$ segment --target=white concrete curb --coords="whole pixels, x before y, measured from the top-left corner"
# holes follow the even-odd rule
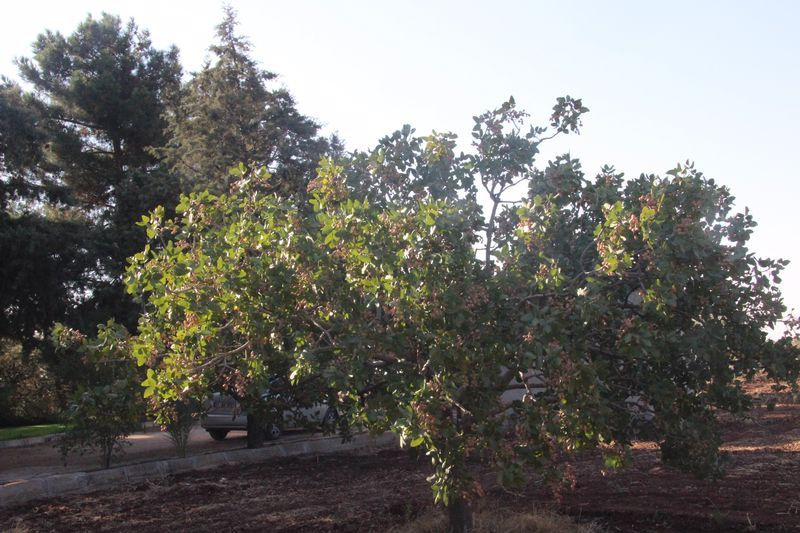
[[[188,457],[133,464],[102,470],[53,475],[45,477],[18,481],[0,485],[0,508],[21,504],[33,500],[57,497],[62,495],[88,492],[111,487],[130,482],[139,482],[195,470],[213,468],[225,465],[256,463],[272,458],[316,454],[334,453],[372,447],[387,447],[398,444],[398,438],[389,432],[377,437],[373,437],[365,434],[356,435],[351,442],[342,443],[339,436],[320,437],[283,444],[279,442],[259,449],[243,449],[205,454]]]

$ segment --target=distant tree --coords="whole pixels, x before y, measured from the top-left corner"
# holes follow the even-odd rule
[[[4,259],[0,263],[0,335],[21,342],[24,353],[30,353],[56,320],[66,320],[69,313],[78,303],[86,286],[86,271],[95,263],[86,250],[92,241],[86,216],[66,208],[64,203],[69,192],[57,178],[46,156],[47,135],[42,126],[45,115],[44,106],[31,95],[23,92],[18,85],[5,80],[0,83],[0,250]]]
[[[25,353],[18,342],[0,338],[0,427],[5,426],[36,424],[56,421],[63,404],[58,396],[59,389],[52,373],[37,351]]]
[[[0,209],[6,214],[11,210],[19,211],[21,203],[38,200],[49,199],[56,195],[57,184],[46,181],[49,176],[43,148],[46,144],[46,135],[40,126],[43,120],[43,106],[30,94],[23,92],[19,85],[8,80],[0,78]]]
[[[86,274],[93,266],[93,262],[87,251],[87,241],[93,237],[81,217],[23,213],[17,216],[0,214],[0,249],[4,255],[0,265],[0,307],[2,314],[0,321],[0,335],[20,341],[27,352],[40,345],[43,337],[55,321],[64,320],[81,304],[86,295],[80,293],[89,285]]]
[[[163,119],[170,99],[178,90],[181,72],[176,49],[160,51],[153,48],[146,31],[140,31],[132,21],[125,24],[117,17],[104,14],[98,20],[88,16],[69,37],[48,31],[40,35],[33,45],[33,57],[20,59],[18,64],[22,78],[33,86],[34,93],[23,98],[29,114],[37,113],[36,120],[19,121],[27,142],[14,143],[11,162],[18,168],[27,168],[8,181],[17,190],[38,186],[42,191],[59,191],[57,210],[81,214],[92,235],[81,234],[80,249],[89,256],[91,266],[81,274],[69,277],[80,295],[82,326],[90,328],[112,316],[129,323],[132,309],[119,285],[126,258],[143,245],[144,233],[134,224],[143,214],[158,205],[174,205],[178,192],[177,184],[150,150],[163,144],[165,123]],[[28,308],[37,309],[37,302],[28,302]],[[42,283],[51,283],[51,278],[42,276]],[[6,87],[5,94],[12,94],[15,89]],[[25,262],[32,267],[36,262],[32,259]]]
[[[330,147],[329,141],[319,136],[319,124],[299,113],[289,92],[284,89],[268,87],[277,75],[261,69],[249,55],[250,45],[246,39],[236,34],[236,15],[232,8],[226,6],[224,19],[217,27],[218,43],[209,48],[214,58],[183,88],[179,107],[169,118],[169,145],[161,151],[170,166],[181,178],[184,190],[227,192],[229,184],[228,169],[242,163],[252,168],[266,166],[274,176],[270,186],[285,196],[303,194],[320,158]]]

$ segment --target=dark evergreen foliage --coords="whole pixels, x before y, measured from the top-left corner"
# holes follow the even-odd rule
[[[10,270],[4,278],[4,322],[1,333],[31,344],[59,320],[89,329],[113,316],[129,324],[135,312],[119,285],[127,257],[143,246],[144,234],[134,223],[157,205],[173,205],[178,193],[177,183],[150,150],[163,144],[166,108],[179,89],[181,70],[176,49],[161,51],[153,48],[146,32],[107,13],[98,19],[88,17],[69,37],[48,31],[40,35],[33,45],[33,57],[18,60],[21,77],[35,89],[28,95],[9,82],[2,87],[2,168],[2,201],[4,209],[0,242],[12,258],[4,264]]]
[[[338,143],[319,137],[319,125],[296,109],[294,100],[286,89],[269,87],[277,75],[260,68],[250,56],[250,44],[245,38],[236,34],[235,12],[228,6],[224,19],[217,28],[218,42],[209,49],[213,57],[184,88],[178,108],[169,118],[169,144],[161,151],[172,170],[180,176],[184,190],[227,192],[229,183],[229,169],[241,163],[253,168],[266,166],[274,176],[269,186],[287,196],[303,195],[319,160],[331,147],[338,148]]]

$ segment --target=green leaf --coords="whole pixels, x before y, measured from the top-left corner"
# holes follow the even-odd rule
[[[335,244],[338,242],[338,238],[336,232],[337,231],[330,231],[332,232],[328,233],[326,237],[325,236],[324,244],[329,245]]]
[[[643,223],[647,222],[655,216],[656,212],[653,208],[647,206],[643,206],[640,216],[640,221]]]
[[[603,459],[604,465],[606,468],[613,469],[619,469],[623,464],[622,458],[617,455],[605,455]]]

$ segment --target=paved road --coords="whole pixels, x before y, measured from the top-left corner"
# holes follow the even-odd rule
[[[10,482],[76,471],[86,471],[100,469],[100,454],[70,455],[67,459],[67,465],[63,464],[59,450],[54,447],[53,442],[21,448],[0,449],[0,485]],[[144,433],[136,433],[128,437],[131,446],[126,446],[123,458],[114,462],[111,466],[164,459],[177,457],[174,447],[167,434],[155,429]],[[207,432],[196,426],[191,432],[187,455],[195,455],[242,448],[246,448],[246,431],[232,431],[223,442],[213,441]],[[304,440],[312,436],[308,433],[298,432],[285,434],[277,442],[284,443]]]

